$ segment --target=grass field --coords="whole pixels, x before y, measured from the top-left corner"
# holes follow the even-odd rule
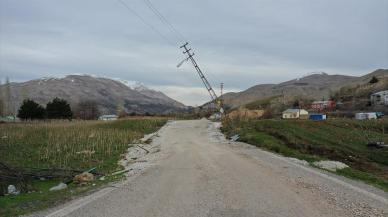
[[[96,121],[87,121],[32,123],[0,124],[0,161],[15,168],[31,169],[34,168],[51,168],[72,169],[84,171],[97,166],[97,171],[103,173],[108,173],[120,169],[117,164],[121,154],[125,153],[129,143],[140,138],[144,135],[155,131],[166,123],[166,119],[150,118],[148,119],[131,119],[108,122]],[[48,180],[44,181],[32,181],[29,188],[32,193],[23,193],[17,196],[10,196],[0,197],[0,216],[14,216],[40,209],[46,207],[73,196],[78,193],[84,192],[92,188],[91,186],[83,186],[81,187],[71,184],[68,189],[61,192],[49,192],[48,189],[57,184],[61,180]],[[97,186],[104,183],[98,182],[94,184]]]
[[[382,140],[388,143],[388,120],[372,120],[368,121],[348,120],[343,119],[339,120],[316,121],[304,120],[252,120],[248,121],[234,120],[228,120],[224,121],[222,130],[228,135],[240,134],[240,140],[289,157],[293,157],[306,160],[310,162],[326,159],[341,161],[349,165],[350,168],[338,171],[336,173],[353,178],[358,179],[381,188],[388,192],[388,149],[367,148],[368,138],[372,140]]]

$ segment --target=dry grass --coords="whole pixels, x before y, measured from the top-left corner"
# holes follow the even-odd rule
[[[133,118],[109,122],[97,121],[75,121],[69,122],[65,121],[59,122],[37,122],[9,124],[0,124],[0,161],[5,163],[13,167],[30,168],[59,168],[81,170],[86,170],[93,167],[97,167],[97,172],[108,173],[117,169],[117,163],[120,157],[126,150],[128,146],[133,140],[141,138],[143,134],[147,134],[155,131],[165,123],[167,119],[155,118]],[[0,216],[17,216],[46,208],[70,199],[79,194],[85,194],[88,190],[96,189],[100,186],[110,181],[116,181],[121,176],[108,176],[105,181],[96,180],[86,185],[69,184],[67,189],[61,191],[60,193],[48,190],[62,180],[29,180],[21,194],[16,196],[8,196],[0,197]],[[5,192],[8,184],[16,185],[18,189],[20,184],[12,180],[8,183],[0,180],[0,191]]]
[[[132,119],[128,120],[120,120],[111,122],[91,121],[58,122],[38,123],[30,123],[0,124],[0,157],[1,161],[15,167],[59,168],[84,169],[96,166],[101,171],[105,172],[116,169],[116,163],[120,155],[125,152],[129,144],[135,139],[142,137],[144,133],[149,133],[154,131],[165,123],[165,119]]]
[[[235,110],[227,114],[227,117],[231,119],[251,119],[258,119],[262,117],[264,113],[264,110],[252,110],[241,108],[237,109],[239,110]]]

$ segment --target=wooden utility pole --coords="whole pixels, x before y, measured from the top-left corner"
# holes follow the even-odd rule
[[[220,97],[219,102],[220,104],[220,108],[223,108],[223,97],[222,99],[223,93],[224,83],[221,83],[220,86]]]

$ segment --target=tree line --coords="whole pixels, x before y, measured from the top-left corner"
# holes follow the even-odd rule
[[[51,101],[47,103],[46,108],[37,103],[33,100],[29,99],[24,100],[21,105],[18,111],[17,117],[24,120],[47,119],[67,119],[71,120],[73,117],[73,113],[69,104],[65,99],[56,98]]]
[[[73,112],[70,105],[66,100],[62,99],[56,97],[51,101],[47,103],[45,107],[31,99],[25,99],[22,103],[17,113],[17,117],[23,120],[31,120],[54,119],[66,119],[70,120],[76,117],[80,119],[90,120],[97,119],[100,114],[97,103],[94,101],[83,101],[79,103],[76,107],[75,112]]]

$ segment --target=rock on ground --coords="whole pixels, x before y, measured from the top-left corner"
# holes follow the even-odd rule
[[[287,159],[294,163],[301,165],[307,166],[310,164],[305,160],[301,160],[296,158],[292,158],[291,157],[287,158]]]
[[[53,187],[48,190],[50,191],[57,191],[62,190],[67,188],[67,184],[60,182],[62,183],[60,183],[56,186]]]
[[[341,169],[348,168],[349,166],[341,162],[337,161],[317,161],[319,162],[314,162],[313,164],[318,167],[324,169],[335,172],[336,171]]]

